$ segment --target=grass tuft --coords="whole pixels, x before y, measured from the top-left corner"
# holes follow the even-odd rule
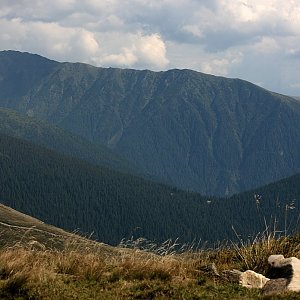
[[[249,270],[253,270],[259,273],[264,274],[268,267],[268,263],[267,261],[269,256],[275,254],[281,254],[287,257],[300,257],[300,235],[295,235],[291,237],[285,235],[283,236],[278,236],[276,231],[268,232],[270,231],[266,230],[255,237],[252,241],[248,241],[245,243],[241,241],[239,244],[233,243],[232,245],[235,252],[236,260],[238,263],[237,265],[241,271]]]

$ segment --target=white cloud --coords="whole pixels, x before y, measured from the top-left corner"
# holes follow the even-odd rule
[[[221,57],[215,57],[212,55],[206,58],[206,60],[201,63],[201,70],[205,73],[213,74],[217,75],[226,76],[230,73],[230,68],[236,64],[240,64],[243,58],[243,54],[240,52],[234,52],[228,51],[225,56]]]
[[[227,75],[228,73],[229,60],[224,58],[220,59],[213,59],[208,62],[204,62],[202,65],[202,71],[205,73],[220,75]]]
[[[14,18],[10,20],[2,19],[0,19],[0,45],[3,50],[8,49],[21,49],[21,51],[23,47],[23,43],[26,41],[27,37],[27,31],[26,27],[23,23],[22,25],[21,19],[17,18]]]
[[[239,1],[221,0],[220,3],[221,9],[236,23],[244,23],[249,24],[260,21],[261,19],[269,16],[275,13],[276,14],[276,1],[264,0],[265,1],[249,0]]]
[[[130,67],[134,65],[138,60],[137,56],[135,54],[135,49],[123,48],[119,54],[112,54],[99,58],[94,58],[95,62],[102,65],[113,66]]]
[[[53,59],[68,61],[81,61],[106,66],[145,68],[160,70],[169,67],[190,68],[211,73],[242,78],[256,82],[262,82],[269,88],[282,92],[291,90],[294,83],[293,78],[297,77],[300,66],[300,1],[294,0],[282,1],[274,0],[144,0],[30,0],[0,0],[0,49],[14,49],[37,53]]]
[[[278,42],[273,38],[269,37],[262,37],[258,42],[253,45],[253,47],[252,47],[255,52],[263,54],[268,54],[276,52],[280,50],[280,46]]]
[[[139,57],[144,61],[150,65],[154,65],[156,67],[162,68],[162,69],[166,67],[169,62],[167,58],[166,57],[166,48],[165,44],[159,34],[154,34],[146,36],[142,36],[138,39],[137,44],[137,48],[139,53]]]
[[[61,60],[79,60],[88,62],[89,55],[96,55],[100,48],[95,38],[93,33],[80,28],[69,28],[63,27],[55,23],[31,22],[25,22],[21,19],[14,19],[10,22],[4,20],[0,20],[0,44],[3,45],[3,48],[20,50],[33,52],[52,57]]]
[[[95,38],[94,34],[88,31],[84,30],[81,30],[72,38],[75,39],[73,45],[84,55],[88,56],[93,55],[97,55],[97,54],[100,50],[99,44]]]
[[[120,38],[121,43],[120,52],[116,54],[107,54],[99,57],[94,61],[98,61],[99,64],[107,66],[108,65],[127,67],[141,66],[145,68],[149,67],[153,69],[164,69],[169,62],[166,56],[166,47],[164,42],[158,34],[144,35],[140,33],[136,34],[132,34],[126,38],[128,42],[125,47]]]

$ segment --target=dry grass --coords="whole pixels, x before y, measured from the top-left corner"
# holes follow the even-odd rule
[[[88,294],[82,297],[94,299],[90,294],[93,289],[104,291],[109,294],[109,290],[114,289],[111,293],[125,299],[131,293],[141,295],[149,289],[154,282],[159,282],[159,294],[162,286],[167,286],[173,283],[184,285],[197,280],[198,276],[197,269],[202,263],[202,258],[208,259],[200,253],[192,253],[186,252],[179,255],[172,251],[167,251],[165,243],[155,249],[141,250],[137,247],[130,249],[124,244],[113,251],[103,251],[103,246],[96,243],[88,243],[84,244],[76,242],[70,242],[65,250],[41,250],[30,246],[24,247],[16,246],[0,250],[0,270],[1,296],[7,298],[22,297],[19,299],[63,299],[68,296],[72,300],[72,293],[78,294],[77,285],[81,286],[81,290]],[[87,293],[86,286],[92,284],[93,288],[89,287]],[[161,293],[168,293],[170,288]],[[144,284],[144,288],[137,283]],[[151,287],[151,293],[155,293]]]
[[[232,246],[235,251],[237,259],[239,269],[243,270],[253,270],[259,273],[264,274],[268,266],[267,260],[270,255],[277,254],[281,254],[287,257],[292,257],[292,256],[300,258],[300,235],[287,236],[282,234],[274,228],[270,231],[268,226],[263,232],[258,234],[254,239],[243,242],[241,239],[239,243],[233,243]]]
[[[199,299],[203,297],[209,299],[262,299],[260,291],[250,291],[227,282],[222,279],[204,271],[203,268],[214,262],[220,272],[225,269],[236,268],[243,270],[249,268],[259,271],[265,271],[266,261],[269,254],[279,253],[289,256],[299,254],[299,238],[286,238],[279,239],[263,238],[241,247],[227,245],[214,250],[195,250],[191,247],[186,247],[180,254],[174,250],[178,245],[169,241],[161,245],[150,243],[142,239],[124,242],[117,248],[107,248],[100,244],[86,240],[69,240],[64,250],[44,250],[38,249],[31,245],[10,247],[0,250],[0,299],[128,299]]]
[[[221,276],[217,276],[208,268],[213,262],[221,275],[223,270],[236,269],[243,271],[250,269],[263,274],[268,270],[267,259],[270,254],[282,254],[287,257],[294,256],[300,258],[300,236],[287,237],[278,235],[275,229],[271,231],[267,229],[250,241],[235,243],[227,242],[214,249],[209,249],[205,246],[184,245],[180,246],[174,241],[169,240],[159,245],[141,238],[122,241],[118,247],[112,247],[54,228],[0,205],[1,218],[0,235],[0,299],[43,299],[47,300],[92,299],[231,299],[263,299],[262,291],[254,290],[249,290],[227,281]],[[297,299],[299,294],[275,295],[272,299]],[[15,219],[14,223],[10,223],[9,219]]]

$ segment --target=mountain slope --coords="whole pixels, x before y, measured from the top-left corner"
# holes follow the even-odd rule
[[[59,152],[63,154],[69,155],[103,167],[111,168],[121,172],[139,175],[145,175],[138,167],[122,158],[111,150],[99,144],[89,142],[88,140],[70,133],[58,127],[44,121],[36,119],[32,117],[23,116],[12,110],[0,108],[0,133],[27,140],[33,143]]]
[[[18,244],[25,244],[34,246],[38,247],[42,247],[42,245],[50,247],[53,249],[57,247],[62,248],[64,243],[67,239],[71,239],[72,235],[60,229],[53,226],[48,225],[36,219],[12,209],[4,205],[0,204],[0,229],[1,233],[0,248],[4,246],[12,246]]]
[[[45,222],[69,231],[78,230],[87,234],[93,233],[94,238],[109,244],[118,244],[123,238],[142,237],[161,242],[170,238],[174,239],[179,238],[179,242],[191,242],[195,240],[207,241],[211,243],[225,239],[236,239],[232,226],[238,230],[242,237],[247,237],[264,229],[261,212],[258,214],[257,207],[253,198],[254,191],[243,197],[238,196],[227,199],[215,199],[204,197],[198,194],[180,191],[170,187],[152,182],[133,176],[115,172],[111,170],[94,166],[73,158],[65,156],[22,140],[0,134],[0,202],[22,212],[33,216]],[[297,176],[294,191],[287,199],[282,188],[278,189],[274,197],[263,193],[263,211],[266,221],[278,214],[278,221],[283,225],[285,216],[284,210],[278,210],[277,201],[279,196],[283,206],[293,198],[295,203],[299,202],[300,175]],[[299,215],[300,209],[297,205],[293,212],[295,216]],[[271,186],[270,191],[276,191],[275,187]],[[295,221],[292,228],[296,228]]]
[[[259,217],[258,219],[257,228],[259,228],[259,223],[262,228],[265,221],[270,225],[270,231],[275,227],[279,232],[287,234],[293,233],[294,234],[299,232],[300,208],[300,173],[292,176],[270,184],[240,194],[234,195],[228,199],[233,204],[241,207],[240,208],[246,204],[248,207],[241,208],[249,211],[249,216],[253,215],[255,210]],[[245,220],[249,220],[249,218],[245,218]]]
[[[172,188],[120,173],[107,169],[94,166],[73,158],[65,156],[22,140],[0,134],[0,199],[2,203],[58,227],[71,231],[79,229],[83,233],[94,233],[93,237],[108,243],[117,243],[123,238],[129,238],[136,230],[140,235],[160,240],[164,240],[170,237],[184,237],[191,240],[191,225],[186,226],[185,223],[191,216],[192,211],[194,216],[192,223],[197,226],[197,217],[204,207],[198,207],[198,201],[206,204],[206,198],[177,191]],[[186,213],[182,213],[182,204],[186,205]],[[181,226],[173,228],[175,223]]]
[[[18,52],[12,51],[2,51],[0,54],[0,79],[1,91],[0,91],[2,106],[12,108],[18,105],[18,99],[28,92],[28,89],[33,86],[44,77],[53,72],[58,63],[44,58],[38,55],[33,55],[28,53],[24,53],[20,56]]]
[[[135,162],[151,174],[181,188],[198,191],[204,194],[227,195],[246,190],[292,175],[300,171],[300,159],[298,152],[300,145],[300,103],[295,99],[272,93],[245,81],[212,76],[188,70],[172,70],[165,72],[159,72],[97,68],[83,64],[57,63],[51,62],[44,75],[32,79],[30,85],[26,85],[26,81],[10,80],[19,74],[18,62],[11,61],[7,63],[8,57],[15,56],[28,62],[26,69],[22,64],[21,72],[32,74],[38,65],[45,64],[32,56],[29,60],[26,54],[12,52],[0,52],[0,106],[12,108],[22,113],[45,119],[90,140],[104,144],[117,151],[128,159]],[[9,92],[1,92],[8,80],[13,87]]]
[[[100,253],[103,255],[109,255],[116,254],[121,250],[86,238],[75,233],[67,232],[61,229],[45,223],[28,215],[22,213],[0,203],[0,230],[1,234],[0,247],[0,251],[5,251],[8,249],[28,249],[43,250],[39,253],[45,253],[42,251],[49,250],[78,251],[90,249],[95,253]]]

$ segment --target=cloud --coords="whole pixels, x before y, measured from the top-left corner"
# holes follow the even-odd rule
[[[38,53],[43,55],[63,61],[79,61],[108,66],[135,67],[133,66],[148,67],[154,69],[162,69],[166,67],[168,63],[166,55],[166,45],[158,33],[147,35],[141,33],[131,34],[124,34],[116,32],[113,35],[113,40],[109,43],[105,43],[111,34],[95,33],[82,28],[74,27],[66,27],[62,26],[57,23],[33,22],[24,22],[21,18],[16,18],[9,21],[5,20],[0,20],[0,43],[4,49],[14,49]],[[117,50],[119,52],[113,53]]]
[[[68,59],[86,61],[90,55],[95,55],[100,49],[99,45],[95,38],[93,33],[80,28],[66,28],[54,23],[32,22],[26,22],[24,23],[22,19],[14,19],[10,21],[0,20],[0,43],[7,49],[11,49],[35,52],[48,56],[63,60]]]
[[[236,64],[240,64],[243,58],[243,54],[240,52],[234,52],[228,51],[226,55],[221,57],[210,55],[206,60],[202,62],[201,67],[201,71],[205,72],[203,73],[208,73],[217,75],[226,76],[228,75],[232,66]]]
[[[270,54],[281,50],[281,48],[279,44],[276,40],[276,39],[269,37],[263,37],[261,38],[260,38],[258,42],[257,42],[252,46],[253,50],[257,53],[266,54]]]
[[[300,90],[300,82],[296,82],[298,83],[294,83],[290,84],[290,86],[291,88]]]
[[[152,69],[163,69],[167,66],[169,62],[166,56],[166,48],[165,44],[161,38],[158,34],[145,35],[138,33],[139,34],[131,35],[128,39],[130,42],[128,46],[122,47],[120,52],[116,54],[109,54],[104,56],[97,59],[100,64],[105,65],[111,65],[116,66],[129,67],[140,66],[141,68],[146,67],[152,67]]]
[[[289,92],[300,67],[300,2],[292,0],[288,1],[270,0],[176,0],[59,0],[0,0],[0,49],[13,49],[37,53],[61,61],[80,61],[103,66],[130,67],[134,68],[160,70],[168,68],[190,68],[201,71],[233,77],[240,77],[255,82],[261,82],[268,88],[282,92]]]
[[[220,0],[212,7],[198,5],[185,19],[189,23],[181,25],[181,32],[189,35],[191,33],[198,38],[198,41],[202,43],[208,51],[216,51],[214,52],[224,51],[229,48],[241,45],[250,45],[258,38],[263,36],[270,37],[274,37],[298,34],[300,33],[300,3],[298,4],[294,1],[286,1],[268,0],[262,1],[256,0],[242,1]],[[189,37],[187,36],[185,41],[189,41]],[[182,36],[183,41],[185,36]]]
[[[156,67],[165,68],[166,66],[169,62],[167,58],[166,57],[166,48],[165,44],[159,34],[154,34],[146,36],[142,36],[138,39],[137,44],[137,48],[139,53],[139,57],[148,64],[156,66]]]
[[[197,38],[202,38],[204,37],[204,33],[203,32],[198,25],[192,25],[186,24],[188,25],[183,25],[182,27],[182,31],[190,34]]]
[[[86,56],[95,55],[100,51],[100,48],[98,43],[93,33],[85,30],[79,30],[81,31],[77,32],[73,38],[74,39],[73,44],[82,54]]]
[[[102,65],[106,66],[129,67],[133,66],[138,60],[138,59],[135,53],[135,49],[131,49],[124,47],[126,48],[121,49],[121,52],[117,54],[110,54],[103,57],[98,58],[94,58],[94,60]]]
[[[291,58],[298,59],[300,59],[300,45],[298,46],[299,45],[295,45],[295,46],[290,48],[286,50],[286,55]]]

